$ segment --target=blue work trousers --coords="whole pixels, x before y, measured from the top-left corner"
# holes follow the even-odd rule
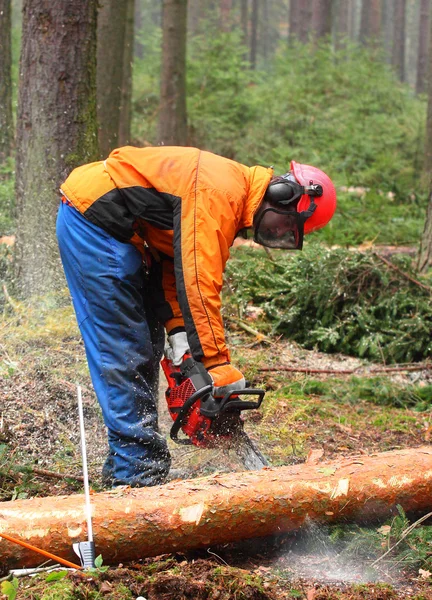
[[[159,364],[163,347],[163,331],[146,305],[146,281],[140,253],[133,245],[119,241],[86,219],[72,206],[61,202],[57,219],[57,235],[61,257],[81,333],[83,338],[92,381],[108,431],[109,455],[103,469],[104,476],[114,485],[149,486],[163,482],[170,468],[170,457],[165,438],[157,432],[157,391]]]

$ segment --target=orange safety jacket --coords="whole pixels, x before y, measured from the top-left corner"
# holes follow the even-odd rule
[[[113,151],[107,159],[76,168],[61,187],[61,191],[68,201],[90,221],[103,229],[120,241],[133,243],[143,254],[146,244],[156,260],[151,287],[152,303],[157,315],[169,332],[178,327],[185,327],[193,356],[207,367],[230,360],[220,310],[224,268],[229,257],[229,249],[240,229],[253,226],[253,217],[264,195],[273,173],[272,169],[259,166],[249,167],[196,148],[174,147],[150,147],[146,148],[124,147]]]

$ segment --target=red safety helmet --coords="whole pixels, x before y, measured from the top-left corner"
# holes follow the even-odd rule
[[[332,217],[336,208],[336,192],[332,182],[326,174],[317,168],[291,161],[291,171],[271,181],[267,189],[262,202],[254,218],[254,238],[257,243],[273,248],[302,249],[304,234],[314,231],[326,225]]]
[[[317,197],[315,201],[317,208],[309,218],[304,222],[304,233],[306,234],[317,230],[325,226],[331,219],[335,213],[337,201],[336,196],[336,191],[333,183],[329,177],[322,171],[312,166],[291,161],[290,168],[296,179],[302,186],[307,186],[312,183],[321,185],[323,191],[322,196]],[[303,194],[300,199],[297,205],[297,212],[307,211],[310,203],[310,198],[307,194]]]

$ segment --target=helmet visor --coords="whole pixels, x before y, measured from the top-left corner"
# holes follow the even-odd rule
[[[254,241],[262,245],[270,248],[291,249],[302,249],[303,241],[303,229],[304,221],[298,212],[280,210],[274,207],[270,207],[263,210],[255,224],[254,230]]]

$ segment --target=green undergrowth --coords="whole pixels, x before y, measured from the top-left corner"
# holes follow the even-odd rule
[[[432,356],[432,345],[430,333],[432,329],[432,311],[431,292],[408,280],[401,271],[414,278],[412,258],[396,254],[392,259],[396,269],[389,267],[372,252],[353,252],[341,249],[329,250],[317,244],[309,244],[303,252],[297,253],[276,252],[270,257],[263,252],[244,248],[237,248],[228,264],[225,300],[227,313],[243,318],[251,305],[263,309],[263,315],[255,321],[252,326],[266,334],[284,336],[309,349],[317,349],[323,352],[338,352],[387,363],[399,363],[424,360]]]
[[[0,237],[4,235],[11,235],[15,229],[15,192],[14,187],[15,183],[14,170],[14,163],[12,159],[9,159],[3,162],[0,162]],[[0,270],[0,279],[2,278]]]
[[[272,600],[276,597],[271,590],[267,592],[265,581],[258,575],[246,570],[205,560],[188,561],[169,557],[153,561],[147,560],[142,565],[137,564],[129,568],[111,568],[106,571],[100,569],[92,570],[86,574],[69,574],[60,571],[58,574],[40,575],[31,580],[27,578],[24,583],[16,581],[16,585],[23,600],[52,600],[56,599],[69,600],[99,600],[103,598],[110,600],[134,600],[138,597],[172,600],[182,598],[230,600]]]
[[[315,538],[318,548],[325,538],[326,547],[339,553],[339,558],[366,561],[371,571],[376,570],[376,574],[387,572],[397,574],[406,569],[415,575],[421,569],[428,571],[432,570],[432,525],[425,524],[431,521],[426,520],[422,523],[408,519],[402,507],[398,505],[392,518],[379,526],[375,528],[356,525],[335,525],[328,527],[313,527],[320,532]]]
[[[406,409],[410,408],[419,412],[430,410],[432,406],[432,385],[424,384],[420,385],[395,383],[388,377],[357,377],[353,376],[346,380],[337,379],[317,380],[307,378],[303,381],[292,381],[288,388],[282,388],[282,393],[292,394],[298,397],[319,396],[325,399],[347,404],[355,405],[360,401],[364,400],[380,406],[389,406]]]
[[[316,239],[330,246],[335,245],[345,247],[371,243],[385,245],[398,246],[403,245],[416,246],[419,242],[424,227],[425,213],[425,201],[423,195],[418,196],[414,195],[402,202],[397,202],[394,196],[373,190],[362,189],[358,191],[338,191],[338,201],[336,213],[328,225],[320,230],[312,234],[308,239]]]
[[[362,377],[340,380],[331,378],[321,381],[307,377],[301,377],[288,381],[280,374],[264,381],[255,380],[255,384],[266,389],[270,385],[273,389],[267,393],[261,409],[263,419],[256,424],[247,424],[260,439],[260,446],[275,466],[304,462],[311,448],[322,448],[325,460],[331,460],[340,454],[391,450],[395,448],[422,445],[430,439],[430,413],[432,402],[432,386],[396,383],[384,378],[372,378]]]
[[[0,347],[0,375],[4,377],[11,376],[20,372],[35,369],[40,373],[47,370],[52,374],[58,373],[64,376],[68,373],[73,374],[77,377],[87,374],[83,349],[74,313],[67,290],[63,290],[42,297],[34,298],[27,302],[21,302],[9,297],[5,306],[0,325],[2,333]]]

